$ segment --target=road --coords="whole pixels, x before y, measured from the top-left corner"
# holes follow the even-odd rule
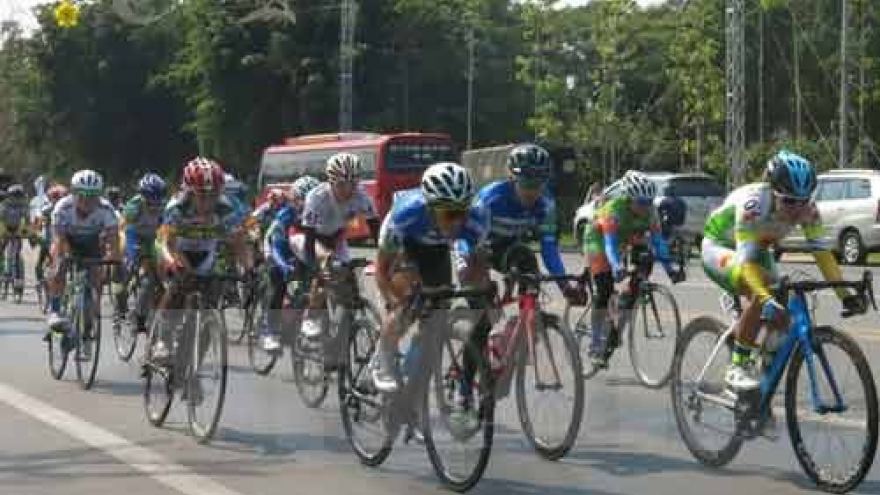
[[[227,401],[217,438],[208,446],[197,445],[185,432],[183,409],[176,405],[165,428],[152,428],[144,419],[138,365],[120,363],[106,338],[96,387],[90,391],[80,391],[70,370],[63,381],[55,381],[48,375],[44,347],[41,342],[43,324],[30,291],[23,306],[0,301],[0,473],[0,494],[92,494],[97,493],[215,495],[399,494],[448,493],[437,483],[423,448],[417,445],[397,445],[390,459],[379,469],[363,468],[349,449],[342,433],[336,401],[331,396],[320,410],[305,409],[296,393],[287,356],[269,377],[258,377],[248,369],[245,348],[232,346]],[[587,406],[578,442],[568,457],[555,463],[537,459],[521,434],[512,400],[501,403],[495,446],[485,477],[472,493],[483,494],[633,495],[638,494],[668,495],[710,493],[717,495],[752,493],[797,494],[812,489],[795,459],[785,431],[779,441],[758,440],[748,444],[729,467],[716,471],[703,467],[692,458],[680,439],[671,410],[668,390],[649,391],[635,384],[626,353],[620,353],[608,372],[587,383]],[[717,292],[696,265],[691,266],[689,281],[674,288],[686,320],[703,313],[718,314]],[[875,313],[846,322],[846,328],[859,339],[875,369],[880,367],[880,317]],[[875,466],[856,494],[880,494],[880,468]],[[819,315],[825,321],[836,323],[834,297],[821,297]],[[809,264],[784,264],[784,270],[816,270]],[[581,269],[576,256],[565,256],[569,269]]]

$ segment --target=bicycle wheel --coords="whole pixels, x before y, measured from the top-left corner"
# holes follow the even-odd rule
[[[373,387],[369,371],[370,360],[375,351],[379,336],[379,325],[372,323],[367,319],[355,317],[350,331],[342,336],[345,343],[346,357],[340,367],[338,383],[338,394],[341,417],[345,433],[350,445],[362,464],[373,467],[382,464],[391,453],[393,441],[396,437],[399,428],[387,423],[383,409],[383,396]]]
[[[667,287],[651,283],[648,290],[640,296],[629,324],[629,340],[628,344],[631,361],[636,377],[647,388],[656,389],[664,387],[669,381],[676,344],[681,328],[680,314],[675,297]]]
[[[490,367],[481,349],[475,349],[460,338],[447,333],[440,341],[441,348],[430,354],[423,349],[423,355],[437,355],[426,381],[421,415],[426,449],[436,475],[446,486],[455,491],[462,492],[469,490],[481,479],[490,458],[494,433],[494,411],[495,407],[494,386]],[[466,353],[475,366],[470,395],[464,392],[464,360]],[[443,332],[442,327],[430,329]],[[469,396],[470,400],[462,400]]]
[[[152,356],[152,350],[158,338],[159,330],[158,325],[165,324],[163,318],[156,317],[151,321],[149,336],[145,353],[145,362],[142,369],[142,376],[144,380],[144,389],[143,396],[145,413],[150,424],[156,427],[161,427],[164,423],[170,410],[174,395],[172,384],[171,370],[166,366],[159,366],[153,363]]]
[[[274,367],[280,354],[281,353],[272,353],[265,351],[260,343],[260,333],[259,328],[266,323],[263,321],[268,317],[261,303],[254,307],[245,311],[245,321],[244,326],[247,337],[248,356],[250,365],[256,374],[263,376],[268,375]]]
[[[63,377],[72,345],[71,339],[66,332],[50,330],[44,339],[47,345],[47,355],[50,374],[54,379],[59,380]]]
[[[786,421],[795,455],[806,474],[820,489],[834,493],[844,493],[856,488],[870,470],[875,456],[878,438],[878,404],[873,376],[866,357],[853,338],[831,327],[820,327],[813,330],[814,354],[811,359],[816,373],[801,373],[808,369],[802,347],[796,350],[787,372],[785,391],[785,407]],[[843,410],[818,412],[812,399],[811,386],[816,388],[821,405],[832,407],[836,405],[834,389],[841,395]],[[823,448],[818,445],[824,437],[827,446]]]
[[[721,403],[720,399],[725,389],[724,374],[732,353],[732,337],[724,343],[708,368],[701,383],[696,383],[699,375],[716,345],[725,332],[724,324],[714,318],[704,316],[695,319],[685,327],[675,353],[672,368],[672,379],[670,387],[674,413],[679,432],[688,449],[697,460],[710,467],[720,467],[729,463],[739,453],[743,440],[737,434],[735,412]],[[704,432],[715,437],[702,438]]]
[[[325,367],[325,348],[324,340],[328,338],[330,324],[328,318],[321,318],[321,323],[324,327],[320,338],[310,338],[303,335],[297,327],[292,346],[291,358],[294,381],[299,395],[305,405],[310,408],[317,408],[321,406],[327,395],[329,387],[328,373]]]
[[[535,450],[543,457],[549,460],[559,460],[572,448],[577,437],[582,420],[585,398],[584,384],[578,344],[574,336],[561,328],[558,318],[552,315],[540,314],[536,320],[534,348],[534,361],[528,357],[526,346],[522,346],[517,365],[516,382],[516,398],[518,414],[524,433]],[[527,390],[527,385],[535,387]]]
[[[114,340],[114,346],[118,357],[124,362],[128,362],[133,354],[137,344],[138,337],[136,323],[133,312],[130,312],[123,325],[122,315],[114,314],[114,319],[112,327]],[[140,285],[140,276],[135,274],[129,284],[128,297],[129,301],[138,301],[141,288]]]
[[[230,340],[235,344],[241,344],[248,335],[248,331],[246,327],[247,311],[252,305],[256,304],[255,296],[247,284],[228,281],[223,284],[224,287],[223,292],[224,308],[233,308],[240,321],[240,324],[234,325],[230,325],[227,331],[230,331],[229,336]]]
[[[589,356],[592,336],[591,319],[590,311],[592,301],[585,307],[577,306],[573,306],[566,301],[563,313],[563,321],[569,333],[573,335],[576,341],[582,369],[582,379],[588,380],[594,377],[601,370],[592,366]]]
[[[189,366],[189,375],[186,381],[187,393],[187,413],[190,430],[199,443],[207,443],[215,433],[222,413],[225,397],[228,368],[227,330],[219,311],[200,309],[196,314],[195,332]]]
[[[99,361],[101,342],[101,316],[92,298],[85,294],[81,310],[77,312],[78,318],[74,321],[78,321],[75,360],[78,380],[82,388],[86,390],[90,389],[95,382]]]

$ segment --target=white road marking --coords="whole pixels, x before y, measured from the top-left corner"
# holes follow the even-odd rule
[[[154,451],[136,444],[124,438],[81,419],[5,384],[0,383],[0,401],[24,413],[49,425],[75,439],[103,452],[160,483],[184,495],[243,495],[206,477],[198,475],[188,468],[170,461]]]

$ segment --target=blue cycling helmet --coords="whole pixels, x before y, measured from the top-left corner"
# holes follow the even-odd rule
[[[546,180],[550,177],[551,160],[548,152],[543,148],[537,145],[531,144],[523,144],[515,147],[510,151],[507,162],[507,166],[511,175],[516,178],[523,178],[537,180]]]
[[[139,181],[138,189],[141,195],[150,200],[158,201],[164,198],[167,192],[167,186],[164,180],[158,175],[154,173],[148,173]]]
[[[766,178],[774,192],[780,195],[796,198],[810,198],[817,188],[817,177],[814,167],[807,159],[786,150],[781,150],[767,162]]]

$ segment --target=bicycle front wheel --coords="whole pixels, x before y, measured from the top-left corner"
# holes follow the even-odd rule
[[[582,420],[585,398],[584,384],[579,353],[579,345],[573,334],[562,329],[557,318],[551,315],[541,314],[536,319],[534,350],[534,360],[530,359],[525,348],[521,354],[516,377],[517,407],[523,431],[538,454],[549,460],[559,460],[574,446]]]
[[[112,327],[114,340],[114,346],[118,357],[124,362],[128,362],[135,351],[138,336],[136,324],[133,312],[129,312],[128,318],[123,319],[123,315],[115,314]],[[129,285],[128,296],[128,300],[136,303],[139,299],[140,283],[139,276],[135,275],[134,279]]]
[[[170,410],[174,395],[169,367],[157,365],[153,360],[152,353],[161,331],[160,325],[168,325],[165,318],[157,316],[151,320],[149,334],[142,373],[144,380],[144,389],[143,396],[145,413],[150,424],[156,427],[161,427],[164,423]]]
[[[192,350],[188,367],[189,375],[186,384],[187,413],[190,430],[199,443],[206,443],[212,439],[217,429],[222,412],[225,398],[228,368],[227,330],[221,312],[202,308],[196,311],[196,322]]]
[[[707,363],[714,349],[726,332],[721,322],[711,317],[699,317],[685,327],[674,356],[670,388],[673,405],[673,410],[680,435],[693,456],[702,463],[710,467],[720,467],[729,463],[740,450],[743,440],[737,434],[736,419],[732,404],[727,404],[723,401],[725,388],[724,373],[730,361],[733,346],[732,337],[725,340],[712,361]],[[699,376],[705,366],[707,370],[700,381]]]
[[[662,388],[669,381],[676,345],[681,328],[680,312],[675,298],[667,287],[650,283],[648,290],[638,299],[629,327],[629,351],[634,372],[639,381],[646,387],[654,389]]]
[[[101,319],[100,314],[92,297],[84,296],[81,309],[76,312],[77,316],[74,320],[76,326],[76,347],[75,358],[78,381],[83,389],[87,390],[91,388],[95,382],[99,360],[101,344]]]
[[[495,398],[493,380],[489,364],[480,350],[472,348],[464,339],[450,335],[440,340],[442,346],[434,363],[425,389],[419,391],[423,396],[420,418],[424,428],[425,445],[436,475],[446,486],[455,491],[462,492],[469,490],[480,480],[488,464],[493,443]],[[465,358],[466,354],[474,367],[469,383],[465,372]],[[443,328],[432,328],[433,331],[443,331]]]
[[[813,330],[814,353],[808,359],[802,348],[798,348],[791,362],[787,373],[785,391],[785,415],[794,453],[805,472],[820,489],[834,493],[844,493],[856,488],[870,470],[875,456],[878,438],[878,403],[873,376],[866,357],[853,338],[831,327],[820,327]],[[813,390],[817,393],[818,404],[814,401]]]
[[[362,464],[372,467],[382,464],[391,453],[393,441],[397,435],[398,429],[386,420],[386,415],[383,411],[384,398],[373,386],[369,368],[379,337],[379,327],[378,313],[372,315],[373,307],[369,305],[368,318],[355,317],[350,331],[342,335],[345,345],[345,357],[340,366],[338,382],[338,394],[341,417],[345,433],[350,445]]]
[[[268,312],[265,309],[263,303],[257,303],[245,309],[244,324],[245,333],[247,336],[248,358],[251,366],[255,373],[261,376],[265,376],[269,374],[274,367],[280,354],[265,351],[261,345],[260,340],[260,329],[267,325]]]

